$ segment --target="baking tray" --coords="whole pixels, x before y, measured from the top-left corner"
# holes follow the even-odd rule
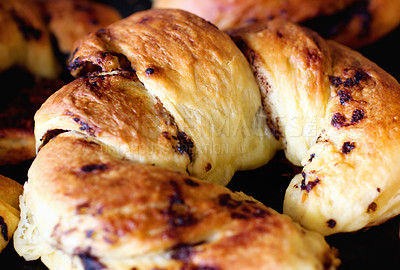
[[[381,225],[352,233],[338,234],[326,237],[327,242],[337,249],[342,263],[339,269],[400,269],[400,248],[399,231],[400,217],[396,217]],[[285,191],[292,177],[301,169],[293,166],[285,159],[283,152],[279,152],[273,160],[266,165],[256,170],[240,172],[236,173],[228,187],[233,190],[242,191],[282,213],[282,204]],[[400,35],[400,27],[385,37],[371,45],[358,49],[361,53],[387,71],[399,81],[400,77],[400,69],[397,65],[400,59],[400,52],[398,42]],[[11,242],[0,255],[0,269],[43,270],[47,269],[39,260],[26,263],[14,250]],[[120,1],[104,0],[101,1],[117,8],[124,17],[141,10],[151,8],[151,1],[127,0]],[[27,180],[27,172],[32,161],[30,160],[17,165],[7,166],[0,166],[0,173],[23,183]]]

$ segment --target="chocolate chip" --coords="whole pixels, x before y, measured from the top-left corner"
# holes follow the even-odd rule
[[[9,240],[8,235],[8,228],[6,223],[5,222],[4,218],[1,215],[0,217],[0,221],[1,233],[5,241],[8,241]]]
[[[334,228],[336,225],[336,221],[334,219],[330,219],[326,222],[328,227],[330,228]]]
[[[155,68],[147,68],[145,71],[146,74],[149,75],[153,74],[155,70],[153,69]]]
[[[351,152],[355,147],[355,143],[353,142],[345,142],[343,145],[341,150],[343,154],[347,154]]]
[[[81,170],[82,172],[89,173],[95,171],[99,171],[97,170],[103,171],[108,169],[108,165],[106,164],[91,164],[83,166],[82,165]]]

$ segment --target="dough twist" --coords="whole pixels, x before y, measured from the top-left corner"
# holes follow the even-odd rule
[[[248,63],[243,55],[227,35],[197,16],[178,10],[151,10],[138,13],[88,36],[79,43],[70,65],[72,73],[79,77],[50,97],[42,106],[35,117],[38,154],[31,167],[21,203],[21,221],[14,237],[14,246],[19,254],[29,260],[40,258],[51,269],[327,269],[334,269],[340,263],[333,252],[320,234],[303,229],[288,217],[278,213],[246,195],[232,192],[217,183],[227,184],[236,169],[247,169],[261,165],[270,159],[278,147],[278,142],[267,127],[259,90]],[[228,152],[207,151],[206,145],[217,146],[226,144]],[[201,181],[187,173],[205,180]]]
[[[312,31],[278,19],[262,25],[248,27],[231,33],[250,61],[261,89],[264,107],[270,119],[269,124],[275,135],[280,140],[289,160],[295,164],[304,167],[301,173],[294,178],[287,189],[284,204],[284,212],[305,226],[326,235],[341,232],[355,231],[365,227],[379,224],[399,214],[399,196],[400,186],[398,164],[400,157],[398,150],[400,146],[400,85],[394,78],[357,52],[332,41],[326,41]]]

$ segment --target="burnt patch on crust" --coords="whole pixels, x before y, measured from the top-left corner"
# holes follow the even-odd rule
[[[89,173],[103,171],[107,170],[110,167],[106,164],[89,164],[81,167],[80,170],[85,173]]]
[[[377,207],[377,204],[374,202],[372,202],[368,207],[366,212],[368,213],[372,213],[376,211]]]
[[[41,148],[47,144],[50,140],[54,138],[60,134],[67,132],[68,132],[68,130],[58,129],[52,129],[54,130],[49,130],[44,134],[40,140],[41,142],[41,144],[38,150],[39,152]]]
[[[78,256],[82,263],[85,270],[99,270],[106,269],[105,265],[102,264],[97,257],[93,256],[88,252],[86,252],[78,254]]]
[[[353,142],[345,142],[342,146],[341,152],[344,154],[349,154],[355,147],[355,143]]]
[[[218,197],[218,203],[222,206],[228,208],[231,213],[231,218],[236,219],[244,219],[259,218],[263,218],[271,214],[267,210],[260,207],[253,201],[241,201],[233,199],[230,194],[226,193],[227,194],[220,194]]]
[[[15,22],[16,22],[17,26],[21,32],[25,40],[39,40],[43,34],[42,31],[34,27],[30,22],[26,20],[18,14],[15,10],[10,10],[10,14]]]
[[[8,228],[6,223],[5,222],[4,218],[1,215],[0,217],[0,222],[1,234],[4,240],[7,241],[9,240],[8,235]]]
[[[336,221],[333,219],[329,219],[326,223],[329,228],[334,228],[336,225]]]
[[[168,224],[172,227],[172,231],[173,230],[178,227],[194,225],[197,221],[193,214],[191,212],[190,206],[186,204],[183,198],[180,187],[177,181],[171,179],[169,183],[172,189],[172,193],[169,197],[169,201],[168,208],[160,212],[165,215],[168,220]]]
[[[191,187],[197,187],[201,185],[197,182],[193,180],[188,178],[189,179],[186,179],[184,180],[185,184]]]
[[[194,244],[180,243],[177,244],[171,248],[170,257],[172,259],[181,261],[187,263],[189,263],[191,259],[195,252],[193,247],[206,243],[203,241]]]

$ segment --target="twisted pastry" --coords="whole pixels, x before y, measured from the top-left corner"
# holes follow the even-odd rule
[[[0,82],[8,88],[8,95],[2,98],[0,114],[0,164],[14,164],[31,159],[35,156],[35,141],[33,131],[33,116],[42,103],[56,90],[71,80],[70,76],[66,75],[65,66],[66,58],[73,50],[73,44],[76,39],[88,33],[118,20],[120,16],[117,11],[108,6],[94,2],[73,0],[60,0],[56,1],[44,0],[18,0],[12,1],[0,0]]]
[[[159,8],[180,8],[198,15],[212,22],[222,29],[227,30],[245,26],[255,22],[261,23],[274,18],[282,18],[296,23],[300,23],[312,28],[326,38],[332,39],[352,47],[360,47],[372,43],[395,29],[400,23],[400,2],[389,0],[326,0],[322,1],[306,0],[253,0],[249,1],[231,0],[222,0],[218,1],[208,0],[199,1],[193,0],[179,1],[181,0],[155,0],[152,7]]]
[[[252,26],[231,33],[250,61],[261,90],[264,108],[270,119],[269,124],[275,135],[280,140],[288,158],[294,164],[304,166],[303,171],[292,180],[286,192],[284,204],[284,213],[288,214],[303,225],[326,235],[341,232],[355,231],[365,227],[379,224],[399,214],[399,172],[397,164],[400,160],[398,149],[400,145],[399,121],[400,113],[400,86],[394,78],[358,53],[333,41],[326,41],[312,31],[281,20],[274,20],[262,25]]]
[[[261,97],[249,65],[241,52],[227,35],[197,16],[178,10],[151,10],[138,13],[88,36],[80,42],[71,62],[71,70],[78,78],[58,91],[45,102],[35,116],[35,128],[39,152],[30,169],[21,204],[21,221],[13,239],[16,251],[27,260],[40,258],[51,269],[323,269],[334,269],[340,263],[333,252],[320,234],[303,229],[286,216],[281,215],[242,193],[234,193],[222,186],[188,176],[187,172],[212,182],[227,183],[235,170],[258,166],[273,155],[277,142],[268,130],[261,106]],[[222,153],[201,148],[207,144],[215,146],[226,143],[229,151]],[[227,124],[234,124],[233,131],[229,130]]]
[[[19,197],[22,193],[23,189],[22,185],[7,177],[0,175],[0,252],[4,249],[11,239],[17,227],[19,220],[20,216],[19,207]]]
[[[94,138],[71,132],[66,132],[54,138],[40,150],[29,171],[29,179],[24,188],[24,197],[21,201],[21,221],[14,237],[14,246],[18,253],[28,260],[41,259],[49,269],[236,269],[333,269],[340,263],[320,234],[303,229],[288,217],[282,215],[241,193],[234,193],[219,185],[203,182],[189,176],[156,166],[146,165],[124,161],[107,151]]]
[[[164,12],[155,10],[150,14],[145,12],[89,35],[80,41],[69,65],[72,74],[77,77],[89,74],[90,80],[77,81],[52,97],[36,115],[35,137],[39,148],[47,133],[57,130],[77,131],[94,137],[126,158],[143,163],[167,166],[175,170],[189,173],[199,178],[225,185],[229,182],[235,171],[254,168],[266,163],[275,154],[277,143],[265,124],[265,115],[262,109],[260,94],[247,60],[229,37],[210,24],[197,17],[179,12]],[[135,85],[136,90],[130,90],[127,84],[136,80],[141,81]],[[128,81],[122,76],[110,76],[103,80],[107,76],[115,73],[128,74]],[[141,95],[130,103],[131,95]],[[165,23],[173,17],[173,23]]]

